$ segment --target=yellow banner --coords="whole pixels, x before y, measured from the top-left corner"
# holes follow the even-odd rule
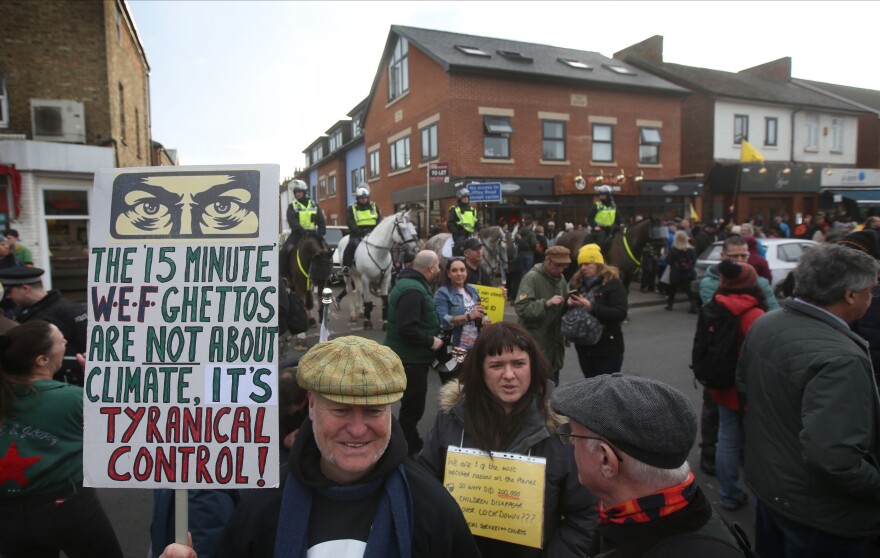
[[[492,323],[500,323],[504,318],[505,305],[506,301],[501,289],[496,287],[490,287],[479,285],[472,285],[477,290],[481,300],[481,305]]]
[[[542,548],[545,474],[546,459],[505,453],[492,452],[492,457],[479,450],[449,446],[445,468],[444,485],[460,506],[473,535],[495,539],[535,548]]]

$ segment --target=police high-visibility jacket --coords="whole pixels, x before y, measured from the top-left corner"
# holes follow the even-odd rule
[[[609,227],[615,224],[616,220],[616,206],[613,205],[609,206],[605,205],[601,202],[597,202],[595,207],[596,209],[594,219],[596,225],[603,227]]]
[[[291,206],[298,216],[299,224],[302,228],[308,231],[313,231],[317,230],[317,222],[316,215],[318,211],[318,207],[313,200],[309,199],[307,203],[303,204],[300,200],[295,199],[291,202]]]
[[[469,234],[474,233],[476,222],[476,210],[471,207],[463,211],[462,210],[460,205],[453,206],[454,213],[457,218],[457,224],[463,231]]]
[[[350,208],[354,218],[354,224],[358,227],[374,226],[378,224],[379,216],[379,212],[375,202],[370,202],[368,208],[364,210],[360,209],[360,205],[356,203],[351,205]]]

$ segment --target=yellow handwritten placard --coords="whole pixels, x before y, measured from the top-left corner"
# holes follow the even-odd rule
[[[535,548],[542,548],[545,474],[546,459],[506,453],[492,452],[492,459],[484,452],[473,449],[449,446],[445,468],[444,485],[460,506],[473,535],[495,539]]]
[[[479,285],[471,285],[476,288],[481,300],[481,305],[492,323],[500,323],[504,318],[505,303],[506,301],[501,289],[496,287],[491,287]]]

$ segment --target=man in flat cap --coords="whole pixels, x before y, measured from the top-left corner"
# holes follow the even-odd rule
[[[313,346],[300,361],[296,380],[308,393],[309,418],[303,422],[293,444],[281,487],[255,491],[252,496],[243,500],[231,518],[213,556],[241,558],[270,558],[274,556],[394,557],[478,558],[479,552],[458,505],[441,484],[413,460],[407,459],[407,447],[399,425],[392,415],[391,404],[401,398],[407,383],[402,363],[392,350],[366,338],[347,336]],[[172,544],[163,556],[195,556],[193,550]]]
[[[543,263],[537,264],[522,278],[514,303],[514,308],[520,323],[531,334],[549,362],[554,375],[553,380],[558,384],[559,373],[564,363],[565,341],[560,332],[562,316],[565,312],[568,298],[568,285],[562,274],[571,262],[570,252],[568,248],[558,245],[547,249]]]
[[[716,514],[698,486],[686,460],[695,440],[697,428],[696,413],[688,398],[674,387],[652,379],[615,373],[582,380],[558,387],[552,395],[551,406],[557,412],[569,418],[570,422],[560,426],[557,432],[562,442],[573,446],[580,482],[600,499],[598,526],[592,540],[591,556],[639,556],[672,557],[710,556],[714,558],[743,557],[736,538]]]
[[[738,390],[746,394],[745,435],[745,481],[758,500],[756,508],[756,550],[760,556],[820,556],[853,557],[876,555],[864,549],[867,540],[880,534],[880,404],[867,342],[847,326],[863,317],[872,302],[880,269],[874,256],[852,247],[860,237],[850,237],[846,244],[820,244],[803,255],[794,271],[794,296],[783,301],[781,311],[771,312],[756,320],[742,344],[736,375]]]
[[[75,355],[87,351],[87,311],[84,305],[62,298],[60,290],[46,291],[42,283],[43,270],[35,267],[21,267],[9,268],[0,270],[0,280],[5,292],[5,299],[16,305],[15,319],[19,324],[36,319],[44,320],[56,325],[67,341],[64,360],[61,368],[55,375],[56,379],[83,386],[83,370],[76,361]]]

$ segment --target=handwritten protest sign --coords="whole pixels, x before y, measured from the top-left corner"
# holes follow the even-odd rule
[[[445,468],[444,485],[458,503],[471,530],[472,534],[536,548],[542,548],[545,474],[546,459],[512,454],[492,452],[492,459],[484,452],[472,449],[449,446]]]
[[[242,488],[278,486],[277,322],[278,294],[278,201],[279,167],[272,165],[220,167],[161,167],[100,170],[96,173],[90,226],[88,346],[84,391],[84,482],[89,487]]]
[[[481,301],[482,306],[492,323],[498,323],[503,321],[506,301],[501,289],[496,287],[489,287],[475,284],[474,286],[478,291]]]

